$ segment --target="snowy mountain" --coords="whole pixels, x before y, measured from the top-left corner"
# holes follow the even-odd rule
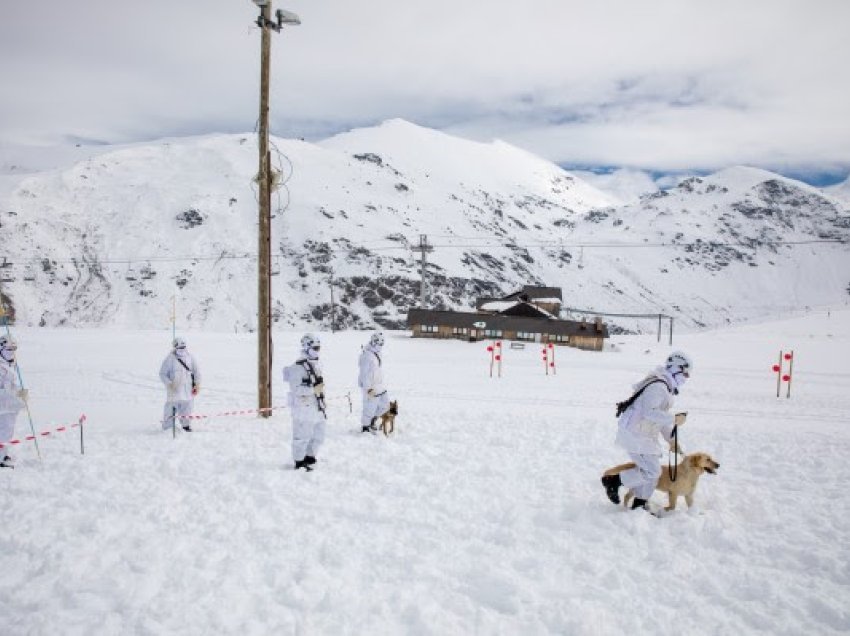
[[[415,248],[423,234],[435,248],[428,256],[429,303],[438,308],[470,308],[478,295],[496,296],[526,284],[562,286],[567,306],[621,313],[671,312],[692,327],[773,314],[780,309],[846,302],[850,253],[846,243],[775,244],[850,238],[850,214],[840,201],[799,182],[759,170],[735,167],[704,178],[694,178],[626,205],[552,164],[500,141],[484,144],[460,139],[394,119],[374,128],[351,131],[316,144],[276,138],[274,159],[283,184],[273,200],[274,316],[279,325],[330,328],[332,314],[338,327],[403,326],[407,308],[418,302],[420,266]],[[104,325],[151,328],[168,326],[175,301],[178,326],[243,331],[256,326],[257,205],[255,195],[256,141],[253,135],[214,135],[98,150],[73,164],[20,176],[7,169],[0,192],[0,237],[7,266],[0,269],[3,293],[13,306],[20,325]]]
[[[835,197],[841,200],[845,203],[846,207],[850,208],[850,175],[845,181],[823,189],[827,194]]]

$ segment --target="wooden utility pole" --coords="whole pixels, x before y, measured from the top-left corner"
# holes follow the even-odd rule
[[[258,248],[258,406],[260,415],[268,418],[271,414],[272,392],[271,271],[271,165],[269,145],[270,37],[270,29],[279,32],[283,24],[300,24],[298,17],[290,12],[279,9],[275,14],[277,20],[272,20],[271,0],[253,0],[260,9],[260,14],[255,23],[261,28],[261,71],[260,78],[259,143],[258,199],[259,203]]]
[[[271,259],[271,208],[269,152],[269,99],[270,77],[270,33],[267,24],[271,17],[271,7],[269,2],[260,7],[261,15],[258,24],[261,28],[261,65],[260,88],[259,137],[259,170],[258,174],[259,206],[258,259],[258,383],[259,409],[270,409],[272,400],[271,383],[272,378],[271,359],[271,319],[270,315],[271,291],[270,263]],[[259,410],[260,416],[267,417],[272,414],[270,410]]]

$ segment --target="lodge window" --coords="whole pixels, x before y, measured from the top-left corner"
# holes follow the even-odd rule
[[[485,330],[485,333],[484,331],[486,337],[493,337],[500,338],[504,335],[503,334],[502,330]]]
[[[557,335],[553,337],[556,342],[561,342],[568,343],[569,341],[569,336],[567,335]]]
[[[530,332],[526,332],[518,331],[516,335],[516,339],[519,340],[533,341],[535,338],[535,334]]]
[[[468,332],[468,328],[460,327],[453,327],[452,331],[453,335],[466,335]]]
[[[437,333],[439,329],[438,326],[434,325],[422,325],[420,329],[421,329],[421,332],[426,333]]]

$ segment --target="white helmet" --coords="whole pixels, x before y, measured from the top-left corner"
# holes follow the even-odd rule
[[[172,345],[174,350],[186,350],[186,344],[185,340],[181,337],[177,337],[173,339]]]
[[[15,353],[17,350],[17,344],[15,340],[8,336],[4,335],[0,337],[0,355],[8,362],[13,362],[15,358]]]
[[[301,347],[303,352],[311,359],[318,359],[321,345],[320,338],[312,333],[306,333],[301,339]]]
[[[369,343],[372,347],[381,348],[384,344],[384,337],[383,333],[379,331],[374,333],[370,338]]]
[[[680,351],[674,351],[666,359],[665,367],[673,374],[682,373],[686,376],[689,376],[693,368],[692,362],[690,356]]]

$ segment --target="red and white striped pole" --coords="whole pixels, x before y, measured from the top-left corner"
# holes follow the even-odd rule
[[[791,385],[793,372],[793,368],[794,354],[793,350],[784,355],[785,360],[789,361],[789,369],[787,374],[783,376],[783,380],[787,382],[787,389],[786,398],[790,398]]]
[[[489,377],[493,378],[494,357],[495,359],[494,346],[489,344],[486,349],[490,356],[489,373]]]
[[[496,341],[495,346],[497,350],[495,355],[495,359],[497,363],[498,377],[501,378],[502,364],[502,341]]]
[[[780,349],[778,363],[779,364],[773,365],[772,369],[777,375],[777,382],[776,395],[779,399],[781,389],[782,373],[783,357],[783,353]]]

